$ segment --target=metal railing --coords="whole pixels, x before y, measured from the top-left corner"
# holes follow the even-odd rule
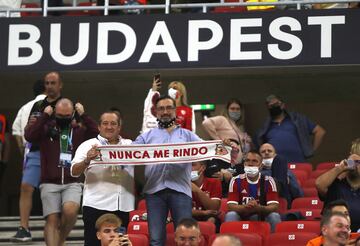
[[[42,12],[42,16],[46,17],[48,14],[48,12],[57,11],[86,11],[99,10],[103,11],[103,15],[108,15],[110,10],[139,10],[164,9],[164,14],[170,14],[172,9],[201,9],[203,13],[207,13],[210,8],[221,7],[237,7],[260,6],[296,6],[296,9],[300,10],[303,6],[315,4],[334,3],[347,3],[360,2],[360,0],[285,0],[281,0],[277,2],[225,2],[222,0],[218,3],[198,3],[176,4],[171,4],[169,0],[165,0],[164,4],[133,5],[109,5],[109,0],[105,0],[103,6],[76,6],[76,0],[73,0],[73,6],[55,7],[48,7],[48,0],[44,0],[43,4],[43,8],[16,8],[12,9],[0,8],[0,13],[6,13],[6,17],[10,17],[11,13],[22,12]]]

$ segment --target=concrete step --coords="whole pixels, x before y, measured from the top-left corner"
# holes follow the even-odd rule
[[[32,236],[32,242],[22,243],[14,243],[9,240],[16,234],[16,233],[20,224],[20,217],[0,217],[0,246],[3,245],[45,245],[44,240],[43,233],[45,222],[44,218],[41,216],[31,216],[29,223]],[[76,223],[67,240],[66,245],[84,245],[83,238],[83,223],[81,214],[78,218]]]

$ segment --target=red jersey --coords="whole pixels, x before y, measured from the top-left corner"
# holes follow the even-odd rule
[[[181,126],[181,127],[189,130],[192,131],[192,118],[193,114],[192,112],[192,108],[191,108],[187,106],[179,106],[177,107],[176,108],[176,123]]]
[[[215,178],[207,178],[205,177],[203,181],[203,183],[200,188],[203,191],[212,199],[220,200],[222,196],[222,194],[221,183],[219,179]],[[205,210],[204,209],[200,201],[197,196],[193,193],[192,192],[192,197],[193,209],[201,210]]]
[[[260,180],[261,174],[259,175],[259,179],[253,182],[247,179],[245,174],[241,174],[237,176],[232,178],[229,185],[228,204],[234,204],[239,205],[237,204],[245,205],[251,200],[256,200],[259,204],[260,190]],[[264,184],[265,186],[266,198],[267,204],[274,203],[278,203],[278,194],[277,190],[276,183],[273,178],[269,176],[265,176],[265,180]],[[237,186],[240,182],[240,188]]]

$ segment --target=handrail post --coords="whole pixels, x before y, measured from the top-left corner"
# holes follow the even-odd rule
[[[109,0],[105,0],[104,3],[104,7],[105,7],[104,11],[104,15],[107,16],[109,13],[109,9],[108,8],[109,4]]]
[[[43,0],[43,16],[46,17],[47,17],[48,7],[48,0]]]
[[[165,14],[169,14],[170,12],[170,0],[166,0],[165,3]]]

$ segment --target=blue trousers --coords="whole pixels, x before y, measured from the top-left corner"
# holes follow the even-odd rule
[[[281,222],[281,219],[279,213],[275,212],[272,212],[265,217],[265,221],[266,221],[270,224],[271,228],[271,232],[275,232],[276,223],[277,224]],[[239,214],[237,212],[233,211],[229,211],[225,216],[225,220],[226,222],[231,221],[239,221],[243,220]],[[258,215],[256,214],[245,219],[245,220],[256,221],[258,220]]]
[[[150,246],[164,246],[166,242],[166,220],[168,216],[169,211],[171,212],[171,216],[173,220],[175,229],[181,219],[186,218],[192,218],[192,198],[188,196],[183,193],[170,189],[165,189],[160,191],[153,194],[146,194],[145,198],[147,207],[148,217],[147,216],[148,221],[150,237]]]

